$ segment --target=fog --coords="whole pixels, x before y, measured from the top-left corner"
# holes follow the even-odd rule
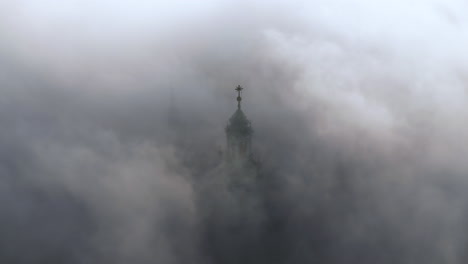
[[[396,263],[466,263],[468,205],[467,186],[468,113],[466,87],[468,79],[468,17],[468,4],[461,0],[251,1],[94,1],[23,0],[0,2],[0,209],[0,263]],[[254,129],[253,149],[261,164],[262,186],[247,203],[262,202],[260,207],[239,206],[226,188],[220,167],[225,146],[225,125],[236,108],[234,88],[239,84],[244,87],[242,106]],[[231,223],[247,218],[237,233],[229,229]],[[217,234],[217,240],[211,240],[210,234]]]

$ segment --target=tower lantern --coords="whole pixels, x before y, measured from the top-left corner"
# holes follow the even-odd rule
[[[242,100],[241,93],[243,89],[239,84],[235,90],[238,92],[237,100],[238,104],[238,109],[242,108],[241,107],[241,102]]]

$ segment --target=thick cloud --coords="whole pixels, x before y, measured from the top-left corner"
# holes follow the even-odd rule
[[[468,116],[466,89],[468,22],[463,16],[468,10],[464,1],[319,1],[207,1],[191,3],[112,1],[24,1],[0,2],[0,199],[0,263],[249,263],[465,263],[468,203],[464,190],[468,184],[466,163],[468,126],[464,121]],[[238,206],[224,184],[219,165],[224,146],[224,126],[235,108],[235,85],[245,86],[243,108],[255,128],[254,149],[262,164],[262,187],[250,203],[260,207]],[[210,235],[215,233],[226,239],[220,245],[232,245],[232,251],[212,243]],[[234,235],[229,228],[236,218],[246,218],[240,231]],[[198,199],[202,190],[211,200]],[[214,218],[207,213],[221,208]]]

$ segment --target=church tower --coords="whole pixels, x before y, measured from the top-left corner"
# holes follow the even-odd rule
[[[251,145],[253,130],[251,126],[251,122],[247,118],[241,108],[242,94],[243,87],[237,86],[236,90],[238,94],[237,99],[238,105],[237,109],[234,114],[230,118],[228,124],[225,129],[226,133],[227,141],[226,161],[230,164],[245,165],[252,162],[252,158]]]
[[[261,184],[260,169],[252,154],[252,140],[253,130],[250,122],[242,110],[241,105],[243,88],[237,85],[237,109],[230,118],[225,129],[227,143],[224,162],[218,166],[201,186],[200,196],[202,204],[201,208],[205,209],[206,238],[207,246],[211,252],[217,253],[212,256],[215,263],[268,263],[263,261],[264,239],[263,240],[265,218],[264,203],[261,191]]]

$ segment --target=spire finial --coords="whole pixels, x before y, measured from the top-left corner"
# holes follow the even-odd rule
[[[243,89],[239,84],[235,90],[238,92],[237,102],[238,100],[238,109],[242,108],[241,107],[241,100],[242,100],[241,96],[241,92]]]

